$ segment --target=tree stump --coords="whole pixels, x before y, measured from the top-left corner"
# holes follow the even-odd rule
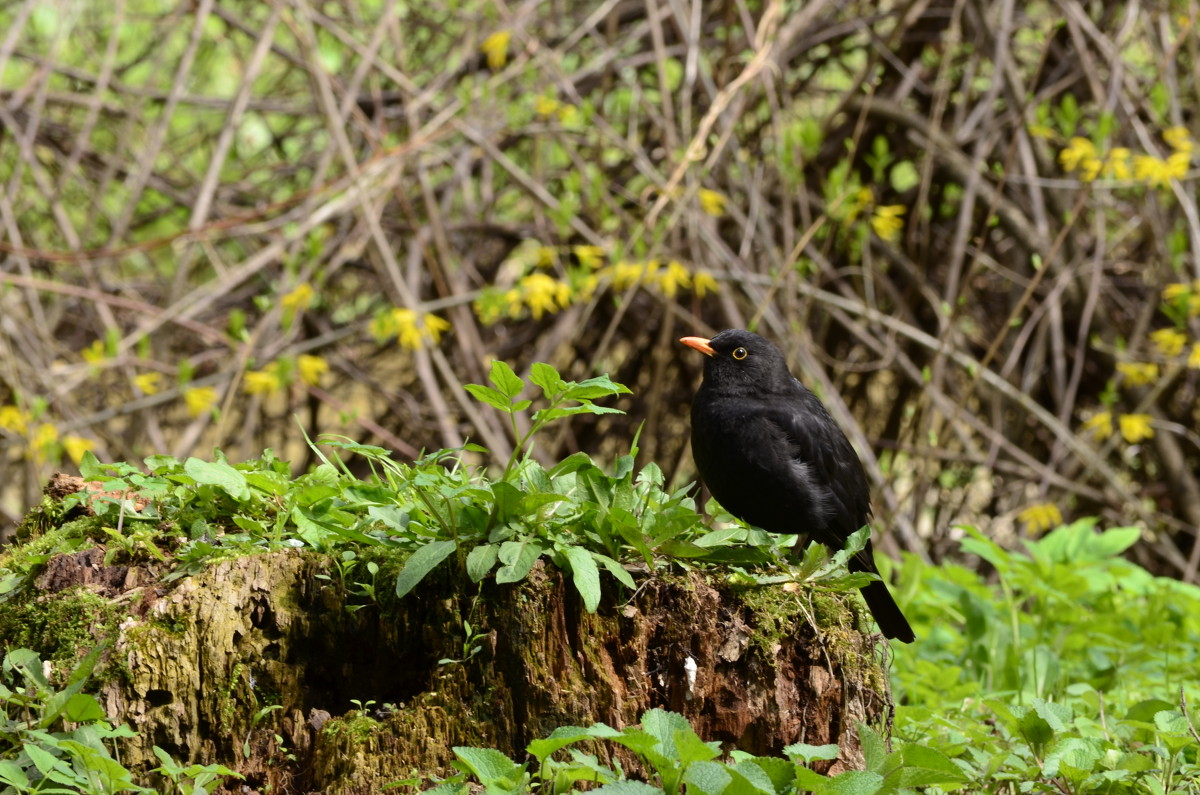
[[[522,761],[526,744],[564,725],[586,726],[598,720],[618,729],[638,722],[643,711],[659,706],[687,716],[700,736],[760,755],[774,754],[790,743],[837,744],[842,752],[831,772],[863,763],[856,722],[886,722],[892,701],[877,639],[856,631],[856,597],[773,587],[734,587],[718,572],[644,575],[632,595],[609,580],[598,612],[587,613],[571,583],[555,569],[537,566],[525,581],[512,585],[472,584],[450,559],[401,600],[390,589],[402,557],[372,549],[362,554],[378,564],[379,602],[365,603],[341,582],[331,557],[297,549],[221,559],[193,575],[164,582],[157,561],[105,564],[102,545],[51,558],[29,589],[0,606],[0,628],[5,646],[31,645],[69,671],[69,660],[102,640],[110,644],[97,684],[112,723],[128,723],[139,735],[121,748],[122,764],[145,771],[157,765],[151,746],[158,745],[182,762],[222,763],[246,775],[245,782],[228,782],[232,791],[368,793],[412,775],[447,775],[454,745],[492,747]],[[29,628],[50,626],[43,616],[66,605],[67,612],[86,615],[86,633],[68,640]]]

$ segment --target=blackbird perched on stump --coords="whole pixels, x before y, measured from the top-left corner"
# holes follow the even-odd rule
[[[680,342],[706,355],[703,379],[691,409],[693,456],[701,477],[720,504],[737,518],[770,532],[803,534],[836,550],[844,547],[848,537],[868,523],[871,514],[868,480],[861,462],[850,443],[820,400],[791,374],[781,350],[760,335],[734,328],[712,338],[684,337]],[[876,579],[861,589],[871,614],[887,638],[911,643],[916,636],[883,581]],[[849,570],[878,574],[870,541],[849,562]]]

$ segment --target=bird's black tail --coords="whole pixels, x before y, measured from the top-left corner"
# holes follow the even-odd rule
[[[883,581],[873,581],[861,589],[862,594],[873,617],[883,633],[887,638],[909,643],[915,641],[915,634]]]

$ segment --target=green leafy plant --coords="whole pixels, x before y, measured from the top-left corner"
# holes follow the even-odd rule
[[[157,791],[135,784],[132,774],[115,757],[109,747],[137,734],[125,726],[113,727],[94,696],[83,691],[105,647],[99,645],[86,654],[67,675],[61,690],[48,678],[39,655],[30,649],[14,649],[6,653],[0,669],[0,702],[4,709],[0,727],[0,783],[3,793],[152,793]],[[166,753],[157,747],[153,749],[164,765],[156,770],[184,795],[198,795],[211,792],[228,776],[241,776],[229,769],[219,765],[177,767]]]
[[[888,754],[883,738],[869,727],[859,724],[867,769],[846,771],[830,779],[807,767],[812,761],[837,759],[837,745],[816,747],[799,744],[783,749],[786,757],[761,757],[735,750],[725,761],[719,743],[702,741],[683,715],[655,708],[643,714],[641,725],[618,731],[600,722],[586,728],[561,726],[544,739],[531,742],[526,750],[536,763],[535,773],[495,749],[455,747],[457,774],[430,791],[443,795],[461,795],[468,792],[471,777],[495,795],[522,793],[537,789],[555,793],[571,792],[580,781],[603,785],[593,791],[631,795],[690,793],[694,795],[734,795],[738,793],[760,793],[764,795],[789,795],[806,791],[824,794],[893,793],[919,786],[958,785],[967,779],[960,769],[943,753],[914,744]],[[633,751],[649,775],[646,782],[627,779],[620,767],[610,768],[571,745],[605,741]]]
[[[579,382],[565,381],[553,366],[538,361],[530,367],[530,381],[541,389],[546,405],[533,413],[528,430],[521,434],[516,416],[532,406],[532,399],[517,399],[526,388],[526,382],[518,376],[508,364],[500,360],[493,360],[488,379],[493,386],[468,384],[464,387],[478,400],[508,414],[516,444],[500,479],[506,479],[534,436],[548,424],[564,417],[580,414],[603,414],[624,413],[617,409],[595,405],[594,401],[601,398],[631,393],[626,386],[612,381],[606,374]]]
[[[1195,672],[1200,661],[1200,588],[1154,576],[1121,556],[1140,535],[1136,527],[1097,531],[1095,519],[1056,528],[1041,539],[1025,541],[1022,550],[1006,550],[968,526],[962,549],[989,561],[998,578],[993,585],[975,572],[951,563],[932,568],[908,559],[900,569],[900,588],[920,638],[908,655],[897,655],[893,670],[897,737],[942,750],[969,776],[971,791],[1006,793],[1033,781],[1034,791],[1148,793],[1195,793],[1200,767],[1200,737],[1188,706],[1200,698]]]

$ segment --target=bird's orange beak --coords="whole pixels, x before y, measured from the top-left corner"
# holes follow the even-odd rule
[[[710,357],[716,356],[716,351],[711,347],[709,339],[698,337],[690,336],[681,338],[679,341],[683,344],[696,350]]]

